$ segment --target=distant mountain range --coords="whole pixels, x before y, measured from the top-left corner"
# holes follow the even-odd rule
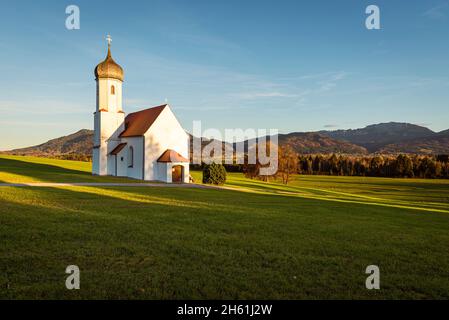
[[[297,152],[303,154],[314,154],[318,153],[327,154],[333,153],[354,154],[364,154],[368,153],[366,148],[348,141],[334,138],[323,133],[315,132],[294,132],[296,133],[283,134],[279,134],[278,138],[280,145],[289,145]]]
[[[425,127],[417,125],[405,123],[390,122],[373,125],[360,129],[351,130],[321,131],[322,134],[340,140],[344,140],[363,147],[367,149],[369,153],[395,153],[430,154],[449,154],[449,130],[442,131],[437,133]]]
[[[279,145],[289,145],[297,152],[302,154],[327,153],[361,154],[376,153],[385,153],[392,154],[403,153],[426,154],[449,154],[449,130],[442,131],[437,133],[423,126],[405,123],[390,122],[372,125],[358,129],[311,132],[297,132],[279,135]],[[93,144],[93,130],[83,129],[73,134],[51,140],[40,145],[3,152],[9,154],[45,156],[56,156],[70,154],[90,155]]]
[[[90,155],[92,153],[93,143],[93,130],[83,129],[73,134],[53,139],[39,145],[2,152],[7,154],[24,155],[47,156],[54,156],[68,154]]]
[[[329,131],[321,131],[322,134],[338,140],[344,140],[360,146],[362,146],[372,153],[376,152],[380,152],[382,148],[390,144],[399,144],[408,141],[413,141],[417,139],[423,139],[432,137],[436,135],[432,130],[418,125],[403,123],[390,122],[372,125],[360,129],[356,129]]]

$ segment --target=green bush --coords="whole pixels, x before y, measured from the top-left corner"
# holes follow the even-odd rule
[[[210,184],[221,185],[225,183],[226,181],[226,170],[224,166],[220,164],[212,163],[204,166],[203,171],[203,183]]]

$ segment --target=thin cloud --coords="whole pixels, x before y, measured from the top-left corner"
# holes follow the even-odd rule
[[[78,114],[83,115],[90,111],[88,104],[77,103],[73,102],[68,102],[64,100],[47,100],[49,99],[41,100],[37,99],[34,101],[28,100],[19,101],[10,101],[6,100],[0,101],[0,110],[4,116],[7,115],[19,115],[23,116],[24,114],[28,116],[31,115],[63,115],[72,114],[70,115]]]
[[[345,79],[349,73],[342,71],[338,72],[330,72],[324,73],[279,79],[271,82],[267,85],[267,82],[254,83],[253,85],[265,90],[245,92],[234,94],[232,96],[239,99],[250,100],[276,98],[295,98],[299,104],[303,104],[308,96],[329,91],[336,87],[338,82]],[[270,88],[275,89],[284,89],[282,90],[269,90]],[[306,87],[310,87],[312,88],[304,89]],[[265,88],[261,86],[265,84]],[[313,79],[316,81],[309,81]]]
[[[346,78],[347,74],[347,73],[342,71],[340,72],[334,73],[328,76],[323,80],[318,81],[319,87],[319,88],[315,91],[319,93],[331,90],[332,89],[337,86],[337,82],[338,82]]]
[[[432,123],[416,123],[416,125],[424,127],[428,127],[432,125]]]
[[[206,47],[210,48],[210,47],[219,49],[232,50],[241,50],[242,48],[237,44],[219,37],[205,34],[200,34],[178,33],[167,33],[166,35],[170,38],[175,41],[181,41],[195,45]]]
[[[0,125],[5,126],[13,126],[34,127],[60,127],[65,128],[67,127],[67,123],[63,122],[39,122],[33,121],[29,120],[31,121],[0,121]]]
[[[298,97],[301,95],[279,92],[254,92],[250,93],[245,93],[237,94],[236,97],[242,99],[246,99],[250,100],[262,98],[293,98]]]
[[[446,18],[447,14],[447,10],[449,9],[449,2],[445,2],[441,4],[440,4],[425,11],[423,15],[431,19],[435,19],[436,20]]]

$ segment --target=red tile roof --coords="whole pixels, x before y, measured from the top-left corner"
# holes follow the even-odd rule
[[[189,162],[189,160],[185,158],[181,155],[175,151],[170,149],[168,149],[158,158],[157,162]]]
[[[112,155],[116,155],[128,144],[126,143],[121,143],[117,145],[110,153]]]
[[[125,119],[125,129],[120,135],[120,137],[131,137],[140,136],[144,135],[155,121],[160,114],[167,105],[166,104],[159,106],[155,107],[132,113],[128,114]]]

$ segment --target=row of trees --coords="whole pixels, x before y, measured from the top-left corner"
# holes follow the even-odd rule
[[[90,162],[92,161],[92,157],[91,155],[79,154],[74,153],[71,153],[67,154],[63,154],[51,156],[49,157],[64,160],[72,160],[79,161]]]
[[[332,155],[299,155],[289,146],[279,147],[278,156],[278,168],[277,173],[270,177],[259,175],[259,171],[262,166],[260,164],[250,165],[246,164],[241,166],[226,169],[229,171],[241,169],[247,177],[265,180],[272,178],[276,179],[280,178],[286,185],[289,181],[292,174],[325,175],[350,176],[396,177],[407,178],[449,178],[449,156],[445,155],[437,156],[407,155],[401,154],[397,156],[389,155],[376,155],[364,156],[342,155],[330,154]]]
[[[396,177],[405,178],[449,178],[449,162],[443,157],[412,155],[412,156],[401,154],[397,156],[384,156],[380,155],[368,156],[346,156],[333,154],[333,155],[298,156],[298,160],[297,173],[304,174],[316,174],[350,176]]]

